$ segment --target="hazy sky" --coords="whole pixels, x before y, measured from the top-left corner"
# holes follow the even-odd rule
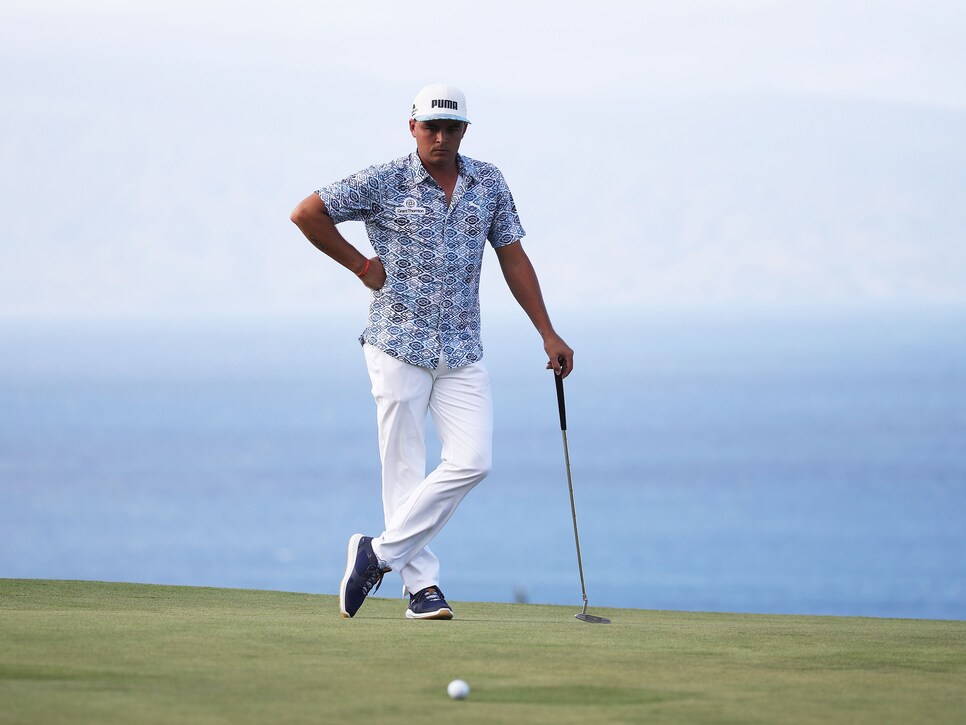
[[[473,122],[462,151],[499,164],[511,185],[528,235],[525,241],[552,306],[579,309],[795,305],[966,304],[966,5],[960,2],[502,2],[426,5],[392,2],[4,2],[0,9],[0,316],[125,316],[290,314],[364,307],[366,294],[356,279],[311,248],[287,219],[292,206],[319,185],[412,150],[406,122],[413,94],[426,83],[444,79],[465,89]],[[512,307],[491,254],[484,282],[490,310]],[[366,247],[358,224],[346,236]]]

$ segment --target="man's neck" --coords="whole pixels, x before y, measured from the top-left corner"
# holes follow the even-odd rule
[[[443,190],[446,196],[447,204],[450,201],[457,182],[459,171],[459,166],[455,156],[452,162],[442,166],[427,164],[420,156],[420,160],[427,172]]]

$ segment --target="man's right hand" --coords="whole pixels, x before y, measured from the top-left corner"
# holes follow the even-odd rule
[[[379,257],[376,256],[369,259],[369,265],[365,273],[360,278],[365,286],[372,290],[378,290],[382,288],[386,281],[386,274],[384,266]]]

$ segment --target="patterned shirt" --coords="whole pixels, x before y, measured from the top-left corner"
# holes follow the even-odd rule
[[[364,221],[372,247],[386,268],[386,285],[372,293],[367,326],[360,339],[409,364],[436,369],[442,352],[449,367],[462,367],[481,359],[479,284],[485,240],[496,248],[512,243],[525,236],[512,197],[501,172],[494,165],[457,155],[459,177],[448,208],[444,192],[423,166],[416,152],[383,165],[375,165],[317,191],[335,224],[352,220]]]

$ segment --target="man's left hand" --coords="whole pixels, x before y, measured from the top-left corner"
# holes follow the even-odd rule
[[[569,347],[559,335],[551,334],[544,339],[544,347],[549,359],[547,365],[547,369],[553,369],[555,373],[565,378],[572,372],[574,351]]]

